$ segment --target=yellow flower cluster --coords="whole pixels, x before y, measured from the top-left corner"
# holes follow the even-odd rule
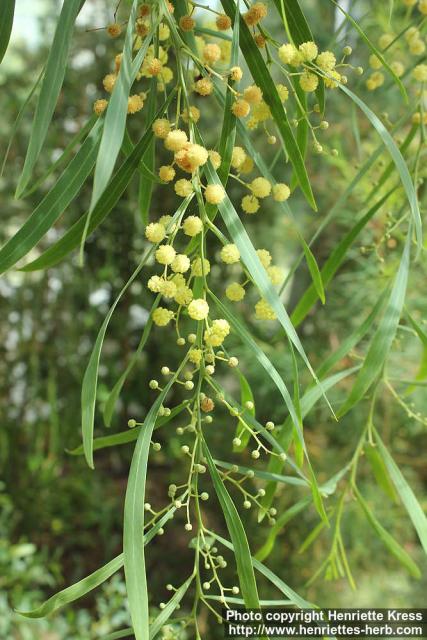
[[[218,319],[213,321],[212,325],[205,330],[204,336],[204,340],[207,345],[213,347],[217,347],[221,346],[225,339],[230,333],[230,325],[226,320],[222,319]]]
[[[278,183],[272,186],[272,185],[265,177],[256,177],[248,186],[252,193],[243,197],[241,204],[243,211],[248,214],[254,214],[259,210],[260,206],[259,199],[263,199],[271,195],[275,201],[280,202],[286,201],[290,195],[290,189],[285,183]]]
[[[337,87],[339,82],[345,82],[344,78],[336,69],[336,59],[334,54],[330,51],[326,51],[319,53],[317,45],[312,41],[308,41],[299,45],[298,49],[293,43],[283,44],[278,50],[278,54],[282,63],[294,67],[305,66],[299,77],[299,83],[304,92],[313,92],[317,89],[319,82],[319,76],[316,72],[316,67],[322,72],[322,76],[326,87],[332,89]]]
[[[257,252],[258,258],[265,269],[273,285],[278,285],[283,282],[284,276],[282,269],[276,265],[271,265],[272,257],[269,251],[265,249],[259,249]],[[239,302],[244,298],[246,293],[244,285],[234,281],[226,287],[225,293],[227,298],[233,302]],[[221,251],[220,258],[227,264],[234,264],[240,260],[240,252],[237,257],[238,248],[233,245],[225,245]]]

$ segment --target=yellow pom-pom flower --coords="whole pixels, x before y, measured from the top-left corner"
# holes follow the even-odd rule
[[[199,122],[200,116],[200,111],[197,107],[193,106],[190,106],[189,109],[187,108],[184,109],[181,115],[184,122],[187,123],[191,121],[195,123]]]
[[[98,99],[100,100],[96,100],[93,106],[93,110],[95,114],[99,116],[100,115],[104,112],[108,105],[108,100],[104,99]]]
[[[202,357],[203,353],[201,349],[196,348],[192,348],[189,352],[189,361],[198,366],[200,364]]]
[[[215,205],[219,204],[223,201],[225,197],[225,193],[224,189],[221,185],[215,184],[211,184],[206,187],[204,192],[204,196],[207,203]]]
[[[284,278],[284,274],[282,269],[280,267],[276,266],[270,266],[267,268],[267,272],[271,281],[273,285],[277,285],[281,284]]]
[[[277,316],[276,315],[273,309],[269,303],[263,299],[262,299],[256,303],[255,308],[256,317],[261,320],[275,320]]]
[[[216,44],[206,44],[203,49],[202,57],[203,55],[203,60],[209,64],[214,64],[220,59],[221,55],[221,51],[220,47]]]
[[[147,66],[147,71],[148,75],[153,76],[157,76],[161,73],[163,66],[161,60],[157,58],[153,57],[149,62]]]
[[[230,79],[234,82],[238,82],[242,79],[243,75],[243,73],[242,69],[238,66],[233,66],[230,70]]]
[[[259,209],[260,207],[259,200],[253,195],[247,195],[243,197],[241,204],[243,211],[248,214],[252,214],[256,213]]]
[[[246,157],[243,163],[239,166],[240,173],[244,174],[248,174],[252,172],[254,168],[254,163],[253,159],[249,156],[246,156]]]
[[[161,166],[159,170],[159,178],[165,182],[171,182],[174,178],[176,174],[175,170],[172,166],[168,165],[164,165],[166,166]]]
[[[290,189],[287,184],[281,183],[277,183],[277,184],[273,186],[272,191],[274,200],[280,202],[286,201],[289,197],[291,192],[290,193]]]
[[[299,79],[299,83],[304,92],[312,92],[316,90],[319,82],[319,79],[317,75],[312,73],[308,71],[304,71],[301,75]]]
[[[165,265],[170,265],[173,261],[175,259],[176,253],[175,249],[171,245],[162,245],[156,250],[155,257],[158,263]]]
[[[182,31],[187,32],[189,32],[193,30],[196,24],[194,19],[190,15],[186,15],[181,17],[179,21],[179,25]]]
[[[186,132],[179,129],[173,130],[175,131],[170,131],[167,135],[165,139],[164,145],[168,150],[176,152],[182,149],[188,141]]]
[[[120,24],[118,23],[113,23],[109,25],[108,25],[106,29],[110,37],[114,38],[118,37],[121,33],[122,32],[122,28]]]
[[[200,79],[195,83],[194,88],[195,92],[199,94],[199,95],[206,96],[211,95],[211,94],[213,90],[213,85],[212,81],[208,78],[204,78]]]
[[[237,99],[233,104],[231,109],[233,114],[237,117],[239,118],[243,118],[245,117],[249,114],[250,110],[250,105],[246,100],[242,99]]]
[[[421,82],[427,82],[427,64],[419,64],[413,69],[412,74],[413,77],[416,81]]]
[[[280,99],[282,103],[286,101],[287,100],[289,96],[289,92],[287,87],[286,86],[282,84],[281,84],[276,85],[276,86]]]
[[[278,50],[278,54],[280,59],[283,64],[294,66],[298,66],[301,62],[301,55],[300,53],[293,44],[283,44]]]
[[[145,232],[146,237],[150,242],[155,243],[161,242],[165,238],[166,234],[166,230],[163,224],[156,222],[158,223],[151,223],[146,227]]]
[[[405,72],[405,68],[403,64],[399,61],[393,61],[390,65],[391,68],[397,77],[401,77],[404,73]]]
[[[313,61],[317,57],[318,53],[318,48],[316,44],[312,41],[308,41],[299,45],[299,51],[304,61],[309,62]]]
[[[233,264],[239,262],[240,258],[240,253],[238,247],[234,244],[228,244],[223,246],[220,253],[220,257],[223,262],[227,264]]]
[[[188,313],[190,317],[195,320],[200,321],[206,319],[209,313],[209,306],[205,299],[198,298],[191,301],[188,307]]]
[[[113,91],[115,83],[117,79],[117,75],[115,74],[107,74],[103,79],[103,85],[105,90],[109,93]]]
[[[243,148],[239,146],[235,146],[233,149],[232,153],[231,164],[233,168],[238,169],[239,169],[246,159],[247,155]]]
[[[170,35],[170,30],[167,24],[162,23],[159,25],[158,36],[160,41],[164,41],[168,39]]]
[[[180,179],[175,183],[174,188],[176,194],[181,197],[186,197],[192,193],[193,191],[193,186],[190,180],[184,179]]]
[[[201,257],[197,257],[192,264],[192,274],[195,276],[202,277],[204,274],[205,276],[210,272],[211,266],[209,260],[205,259],[204,258],[202,263]]]
[[[176,273],[183,273],[187,272],[190,268],[191,264],[190,265],[190,260],[187,255],[183,254],[177,254],[171,265],[172,270]]]
[[[224,31],[228,30],[231,26],[231,20],[227,15],[223,14],[217,16],[216,21],[216,25],[219,31]]]
[[[227,298],[231,301],[237,302],[242,300],[245,295],[245,291],[244,287],[240,284],[235,282],[227,286],[225,293]]]
[[[164,140],[168,135],[171,129],[171,126],[168,120],[163,118],[161,119],[156,119],[152,125],[152,129],[155,136]]]
[[[217,151],[213,150],[209,150],[208,153],[209,158],[215,170],[217,170],[220,166],[222,161],[221,156]]]
[[[409,49],[411,54],[414,55],[422,55],[425,51],[426,47],[424,42],[419,38],[410,41],[410,44]]]
[[[184,221],[182,225],[183,230],[186,235],[193,237],[197,235],[202,231],[203,227],[203,222],[199,217],[195,216],[188,216]]]
[[[179,305],[186,306],[192,301],[193,295],[192,291],[187,285],[182,285],[177,287],[176,293],[174,297],[175,300]]]
[[[205,148],[200,145],[196,144],[190,144],[187,150],[187,157],[191,167],[193,171],[194,170],[199,167],[203,165],[207,162],[208,158],[208,152]]]
[[[254,85],[250,85],[244,90],[243,94],[243,98],[250,104],[255,104],[259,103],[262,99],[262,95],[263,95],[261,90],[258,86]]]
[[[158,277],[160,276],[155,275],[155,276],[150,277],[147,284],[149,290],[155,293],[159,293],[161,289],[162,282],[162,278]]]
[[[335,56],[332,52],[328,51],[324,51],[317,56],[316,61],[317,66],[324,71],[328,72],[334,69],[336,64],[336,60]]]
[[[128,98],[128,105],[127,110],[128,114],[134,114],[138,112],[143,108],[144,104],[143,100],[141,96],[137,94],[133,95]]]
[[[257,177],[251,182],[250,187],[254,196],[258,198],[264,198],[270,195],[272,187],[270,182],[266,178],[262,177]]]
[[[217,347],[221,345],[230,332],[230,326],[228,322],[224,319],[213,320],[212,326],[205,330],[204,337],[205,342],[208,346]]]
[[[258,249],[256,252],[261,263],[264,268],[267,269],[271,263],[272,259],[272,257],[269,251],[265,249]]]
[[[152,315],[153,322],[158,326],[166,326],[174,316],[173,312],[163,307],[157,307],[154,311]]]
[[[160,288],[160,293],[166,298],[173,298],[175,295],[177,290],[177,286],[176,285],[173,281],[169,280],[162,279],[161,281]]]

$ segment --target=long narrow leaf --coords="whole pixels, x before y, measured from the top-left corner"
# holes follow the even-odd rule
[[[154,246],[145,252],[138,265],[116,298],[109,310],[101,326],[85,372],[82,384],[81,399],[83,446],[87,463],[90,468],[94,469],[93,454],[93,439],[95,407],[99,365],[102,347],[107,329],[111,318],[118,304],[122,297],[144,266],[154,251]]]
[[[259,600],[256,582],[254,574],[249,546],[244,528],[236,508],[218,472],[209,450],[205,442],[203,442],[203,451],[206,458],[207,464],[217,496],[221,506],[226,523],[233,545],[241,591],[247,608],[259,608]]]
[[[31,177],[36,162],[46,137],[49,125],[51,121],[62,85],[64,79],[74,23],[85,0],[67,0],[63,4],[50,51],[32,126],[31,135],[22,173],[16,191],[17,198],[23,193]]]
[[[349,248],[353,243],[369,221],[386,201],[391,192],[387,192],[377,203],[373,205],[363,217],[355,224],[334,249],[321,269],[321,274],[323,285],[326,289],[328,285],[346,257]],[[295,327],[301,323],[317,300],[317,293],[314,285],[310,285],[300,299],[291,315],[291,320]]]
[[[151,121],[145,132],[113,177],[108,188],[101,197],[93,211],[87,230],[87,235],[97,228],[113,209],[128,185],[135,171],[140,165],[141,158],[153,134]],[[88,214],[84,214],[69,230],[65,235],[48,249],[38,258],[24,267],[23,271],[30,271],[49,268],[56,265],[67,255],[80,244],[86,225]],[[168,106],[175,95],[173,90],[157,113],[154,119],[161,116]]]
[[[414,578],[420,578],[421,574],[420,570],[416,564],[404,549],[384,528],[377,519],[370,509],[368,505],[358,490],[355,490],[356,497],[364,512],[367,519],[380,539],[387,548],[408,571]]]
[[[252,557],[251,561],[254,568],[263,575],[280,591],[289,598],[294,605],[300,608],[313,608],[313,604],[307,601],[300,596],[280,578],[276,575],[261,562],[258,560]],[[231,551],[235,552],[234,545],[214,532],[211,532],[215,539]]]
[[[7,49],[9,42],[13,24],[14,13],[15,9],[15,0],[4,0],[2,4],[2,10],[0,14],[0,63],[2,61]]]
[[[189,587],[194,578],[193,574],[179,587],[156,618],[150,627],[149,638],[150,640],[154,640],[177,607],[188,590]]]
[[[375,437],[380,451],[395,487],[410,518],[418,534],[421,543],[426,554],[427,554],[427,518],[420,505],[415,495],[381,439],[377,431],[375,431]]]
[[[409,270],[411,234],[409,232],[398,272],[396,276],[392,291],[381,321],[375,334],[361,369],[349,395],[338,415],[341,417],[360,401],[379,375],[387,357],[397,330],[404,303]]]
[[[144,429],[140,431],[132,459],[125,499],[123,541],[125,576],[130,611],[136,640],[146,640],[149,636],[149,610],[144,548],[142,536],[145,522],[144,502],[148,459],[152,434],[159,409],[186,362],[185,358],[176,373],[170,379],[151,407],[144,422]]]
[[[97,587],[122,568],[124,563],[124,555],[122,553],[105,565],[88,576],[73,585],[62,590],[44,602],[40,607],[28,612],[18,611],[19,614],[30,618],[39,618],[44,617],[54,612],[61,607],[66,605],[82,597]],[[143,537],[143,544],[147,545],[173,515],[175,511],[175,507],[171,507]]]
[[[417,196],[413,182],[406,163],[398,147],[390,134],[381,121],[368,106],[345,85],[339,84],[340,89],[355,102],[367,117],[382,139],[391,156],[399,175],[408,200],[413,221],[418,250],[418,255],[422,248],[423,244],[422,225]]]
[[[0,249],[0,273],[6,271],[29,252],[52,226],[76,196],[93,168],[95,161],[103,122],[98,121],[72,160],[54,186],[43,199],[24,224],[10,240]]]

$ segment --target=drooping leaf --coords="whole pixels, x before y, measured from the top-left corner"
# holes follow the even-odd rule
[[[358,221],[333,250],[321,270],[321,277],[325,289],[343,262],[347,254],[349,248],[369,221],[386,201],[391,193],[389,192],[382,197],[377,203],[373,205],[363,217]],[[301,323],[317,300],[317,293],[314,285],[310,285],[301,297],[299,301],[291,315],[291,320],[295,327]]]
[[[408,201],[412,217],[418,251],[418,255],[422,248],[423,244],[422,225],[417,196],[413,182],[406,163],[398,147],[390,134],[382,122],[368,106],[345,85],[339,84],[340,89],[354,101],[367,117],[380,136],[392,158],[398,173]]]
[[[357,376],[356,380],[346,401],[340,410],[338,415],[343,416],[356,404],[360,401],[379,375],[386,360],[396,333],[404,303],[409,270],[411,234],[409,232],[401,261],[387,305],[380,323],[374,336],[362,367]]]
[[[278,12],[282,19],[289,38],[297,47],[301,44],[310,41],[315,41],[312,32],[305,16],[298,1],[299,0],[273,0]],[[320,113],[323,113],[325,108],[325,94],[324,81],[320,79],[316,92],[320,109]]]
[[[93,444],[93,449],[94,451],[115,446],[123,445],[137,440],[139,432],[143,427],[143,425],[107,436],[102,436],[94,439]],[[169,415],[160,417],[156,420],[155,429],[160,428],[169,422],[185,408],[188,406],[189,401],[184,401],[172,408]],[[67,450],[67,453],[74,456],[79,455],[84,455],[84,451],[83,444],[71,450]]]
[[[57,25],[52,45],[49,54],[32,126],[31,134],[23,169],[16,191],[16,196],[20,197],[30,180],[34,167],[44,143],[64,79],[74,24],[78,14],[85,0],[69,0],[63,4]]]
[[[374,434],[381,454],[388,470],[391,479],[413,524],[425,552],[427,555],[427,518],[420,505],[415,495],[381,439],[376,429]]]
[[[397,501],[397,497],[396,493],[383,459],[380,454],[377,447],[367,444],[364,448],[364,452],[378,484],[389,498],[395,502]]]
[[[252,557],[251,559],[253,567],[264,576],[280,591],[289,598],[292,603],[299,608],[313,608],[313,604],[307,601],[300,596],[280,578],[269,569],[260,561]],[[231,551],[235,552],[234,545],[230,542],[214,532],[210,532],[220,543]]]
[[[153,190],[153,183],[141,174],[139,180],[139,187],[138,200],[140,216],[143,224],[147,226],[149,218],[149,211],[151,203]],[[150,82],[150,90],[147,102],[147,121],[150,122],[153,118],[156,112],[157,102],[157,78],[153,77]],[[155,168],[155,140],[153,136],[151,140],[148,144],[142,161],[149,171],[153,172]]]
[[[318,387],[312,387],[305,393],[301,399],[301,410],[302,418],[304,418],[322,397],[322,393]],[[358,370],[359,367],[355,367],[336,373],[323,380],[323,388],[327,390],[331,389],[344,379]],[[264,508],[268,508],[271,506],[276,489],[276,482],[271,482],[265,487],[266,495],[261,499],[261,503]],[[271,457],[267,470],[271,473],[280,473],[283,463],[278,457]],[[280,444],[285,437],[287,439],[289,430],[292,425],[292,420],[288,417],[285,422],[283,427],[276,436],[276,438]]]
[[[154,246],[145,252],[138,265],[120,292],[111,306],[101,326],[94,346],[83,378],[81,395],[82,427],[83,447],[87,463],[90,468],[94,469],[93,454],[93,439],[95,408],[99,365],[102,348],[106,332],[111,318],[118,304],[122,297],[144,266],[154,251]]]
[[[101,197],[93,211],[87,230],[87,235],[97,228],[112,210],[127,187],[135,171],[140,165],[141,158],[153,134],[151,121],[142,137],[131,151],[113,177],[108,188]],[[66,232],[64,236],[55,243],[38,258],[24,267],[23,271],[30,271],[49,268],[56,265],[67,255],[80,244],[87,221],[88,214],[86,213]],[[173,90],[157,113],[154,119],[161,116],[175,95]]]
[[[223,512],[229,534],[233,544],[241,592],[247,608],[259,608],[259,600],[256,582],[254,574],[249,546],[244,528],[236,508],[217,470],[209,450],[205,442],[203,442],[203,450],[214,487]]]
[[[19,614],[29,618],[41,618],[51,614],[61,607],[71,603],[84,596],[104,582],[122,568],[124,563],[124,555],[122,553],[102,567],[78,582],[62,590],[51,597],[40,606],[34,610],[26,612],[22,611],[18,611]],[[172,516],[175,511],[175,507],[171,507],[143,537],[143,544],[147,545]]]
[[[163,627],[170,618],[177,607],[188,590],[189,587],[194,578],[193,574],[178,588],[162,610],[155,619],[150,627],[149,636],[149,640],[154,640],[158,635]]]
[[[144,548],[142,534],[144,530],[145,520],[144,504],[147,468],[152,434],[159,409],[167,395],[186,363],[185,358],[180,366],[165,386],[152,405],[144,422],[144,429],[140,431],[132,459],[125,499],[123,540],[124,562],[126,585],[132,622],[136,640],[145,640],[149,637],[149,610]]]
[[[414,578],[420,578],[421,574],[420,570],[409,554],[404,549],[379,522],[358,490],[355,490],[356,497],[364,512],[367,519],[377,534],[379,538],[387,548],[408,571]]]
[[[2,4],[2,9],[0,13],[0,63],[1,63],[6,52],[9,42],[13,24],[14,13],[15,9],[15,0],[4,0]]]
[[[29,618],[42,618],[52,613],[59,608],[76,600],[82,597],[97,587],[104,582],[119,570],[123,565],[123,554],[121,554],[102,567],[83,579],[69,587],[57,593],[47,600],[39,607],[31,611],[18,611],[19,614]]]
[[[76,196],[92,170],[94,165],[98,148],[100,135],[103,123],[99,120],[94,126],[91,132],[56,183],[43,199],[20,229],[16,233],[0,250],[0,273],[6,271],[29,252],[52,226]]]

